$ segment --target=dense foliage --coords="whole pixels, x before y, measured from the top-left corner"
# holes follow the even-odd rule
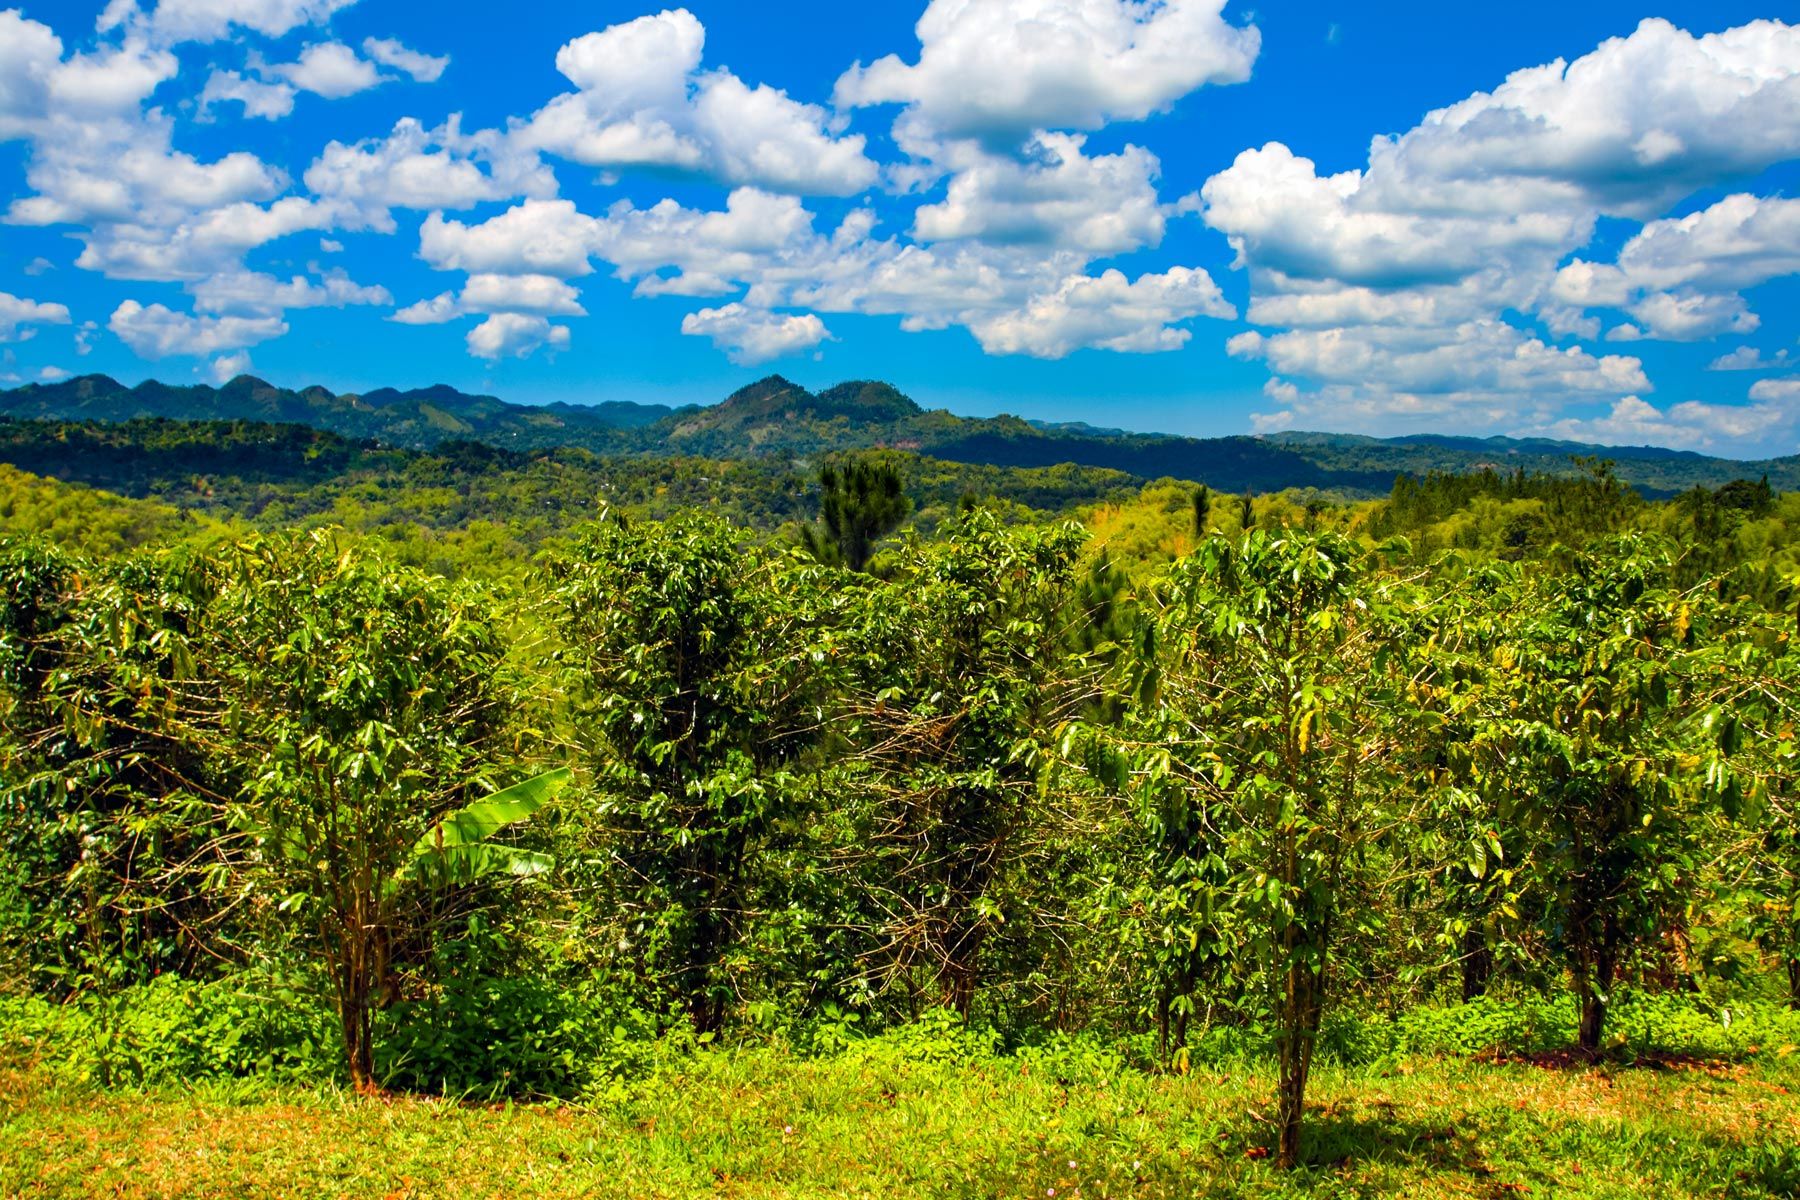
[[[1108,494],[1076,523],[1045,521],[936,463],[887,452],[802,468],[724,464],[754,522],[651,495],[682,476],[571,453],[513,457],[472,445],[409,455],[307,435],[258,458],[262,426],[211,434],[219,454],[248,456],[217,519],[12,473],[0,597],[0,983],[32,1021],[78,1032],[103,1076],[143,1076],[159,1058],[143,1031],[178,1009],[204,1030],[239,1029],[206,1071],[341,1071],[356,1084],[567,1093],[637,1070],[650,1047],[759,1036],[818,1050],[923,1019],[1016,1047],[1074,1033],[1174,1072],[1223,1047],[1276,1060],[1278,1157],[1296,1162],[1313,1062],[1384,1037],[1517,1049],[1566,1036],[1591,1055],[1639,1037],[1627,1016],[1675,995],[1701,1005],[1800,1003],[1795,611],[1800,499],[1749,481],[1648,502],[1597,463],[1568,478],[1489,474],[1403,479],[1386,502],[1336,503],[1318,491],[1235,497],[1168,482]],[[162,497],[192,426],[10,429],[109,447],[109,482]],[[494,539],[437,542],[427,570],[400,517],[323,529],[354,501],[410,514],[454,497],[465,507],[438,527],[468,536],[479,513]],[[1505,999],[1556,1019],[1525,1037],[1493,1015]],[[1042,479],[1062,508],[1086,485],[1069,470]],[[308,485],[292,467],[315,451],[333,464]],[[160,1035],[170,1053],[206,1057],[185,1033]]]

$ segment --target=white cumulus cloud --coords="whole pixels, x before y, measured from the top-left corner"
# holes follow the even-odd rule
[[[253,366],[249,352],[240,351],[221,356],[210,363],[208,370],[215,384],[222,385],[241,375],[249,374]]]
[[[1789,201],[1738,194],[1687,217],[1656,219],[1680,198],[1800,154],[1800,30],[1768,20],[1700,38],[1652,19],[1577,60],[1516,71],[1494,89],[1432,113],[1407,132],[1373,139],[1366,167],[1326,175],[1280,142],[1245,151],[1201,188],[1204,221],[1227,236],[1249,278],[1258,352],[1275,372],[1317,385],[1283,406],[1283,417],[1372,431],[1421,424],[1491,430],[1553,426],[1561,409],[1650,391],[1640,359],[1550,343],[1570,339],[1625,341],[1649,338],[1693,340],[1754,330],[1759,322],[1741,291],[1800,269]],[[1607,216],[1648,222],[1611,264],[1575,259]],[[1737,419],[1720,416],[1706,436],[1722,437]],[[1597,309],[1631,318],[1604,322]]]
[[[119,305],[108,322],[108,328],[139,356],[151,359],[180,355],[201,357],[251,346],[285,334],[289,327],[278,317],[201,317],[175,312],[160,304],[145,306],[134,300],[126,300]]]
[[[1711,371],[1736,371],[1777,369],[1788,365],[1789,351],[1785,348],[1779,349],[1770,359],[1763,359],[1760,347],[1745,345],[1719,356],[1709,363],[1707,369]]]
[[[470,352],[476,356],[492,361],[507,357],[524,358],[541,348],[566,349],[570,342],[569,330],[564,326],[555,325],[542,316],[513,313],[497,313],[469,331],[466,340]]]
[[[1154,154],[1132,145],[1113,155],[1085,156],[1083,136],[1048,133],[1036,137],[1025,160],[974,151],[950,180],[944,200],[915,210],[913,234],[922,242],[975,239],[990,243],[1055,245],[1099,255],[1122,253],[1161,242],[1166,219],[1154,185],[1161,168]]]
[[[717,308],[704,308],[685,316],[681,328],[683,334],[706,337],[726,353],[731,362],[740,365],[751,365],[809,350],[831,336],[824,323],[815,313],[786,314],[751,308],[735,302]]]
[[[288,116],[293,110],[297,88],[285,82],[271,82],[246,77],[239,72],[214,69],[200,95],[201,111],[209,111],[218,104],[229,102],[242,103],[245,117],[273,120]]]
[[[245,271],[208,277],[190,287],[196,311],[240,315],[279,315],[287,309],[392,304],[392,296],[384,286],[356,284],[343,270],[334,270],[315,280],[297,275],[285,280],[259,272]]]
[[[1224,319],[1237,315],[1206,271],[1177,267],[1160,274],[1145,274],[1132,282],[1119,270],[1108,270],[1097,277],[1073,276],[1050,291],[1029,298],[1021,309],[974,321],[971,327],[982,347],[990,353],[1023,354],[1055,360],[1085,346],[1125,352],[1171,351],[1185,345],[1192,334],[1175,323],[1200,315]]]
[[[345,98],[376,86],[384,80],[373,63],[358,56],[352,48],[340,42],[325,42],[307,46],[295,62],[269,66],[266,71],[285,80],[296,88],[330,99]]]
[[[1553,296],[1572,305],[1620,308],[1635,317],[1649,336],[1681,341],[1755,329],[1760,322],[1741,293],[1768,280],[1800,272],[1800,199],[1762,198],[1740,192],[1687,216],[1650,222],[1624,244],[1614,265],[1576,259],[1559,271],[1552,287]]]
[[[1127,0],[932,0],[915,27],[921,48],[915,64],[890,55],[847,71],[837,82],[834,101],[843,107],[896,103],[908,106],[913,118],[940,136],[1016,141],[1044,129],[1095,129],[1112,120],[1137,120],[1163,110],[1202,85],[1238,83],[1248,79],[1261,44],[1257,28],[1232,26],[1223,16],[1224,0],[1168,0],[1154,5]]]
[[[683,8],[643,17],[572,40],[557,53],[556,66],[578,89],[551,100],[518,133],[523,144],[596,168],[648,167],[706,177],[727,185],[744,185],[805,194],[851,195],[876,182],[879,168],[864,153],[865,137],[835,133],[831,116],[822,108],[794,100],[783,91],[764,85],[750,86],[725,69],[701,70],[705,31],[699,20]]]
[[[402,71],[418,82],[435,82],[449,66],[449,56],[434,56],[411,49],[396,39],[384,39],[369,37],[362,42],[362,49],[373,61]]]
[[[550,197],[558,191],[555,177],[539,158],[493,129],[464,134],[459,117],[453,116],[442,125],[429,129],[413,118],[402,118],[386,136],[349,143],[330,141],[304,174],[304,183],[315,195],[356,212],[362,223],[381,231],[392,231],[391,209],[463,209],[482,202],[510,199],[517,196]]]
[[[137,0],[109,0],[98,21],[99,32],[125,29],[164,44],[188,41],[205,42],[226,38],[235,28],[277,38],[305,25],[322,24],[338,11],[350,6],[356,0],[159,0],[146,11]]]
[[[41,324],[69,324],[70,312],[64,304],[39,302],[0,291],[0,343],[26,340],[36,333],[30,326]]]

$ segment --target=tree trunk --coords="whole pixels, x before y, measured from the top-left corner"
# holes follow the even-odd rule
[[[375,1091],[373,1064],[373,1043],[371,1015],[367,1003],[351,1000],[346,1002],[340,1015],[345,1049],[352,1087],[356,1092],[364,1094]]]
[[[373,1066],[373,1017],[372,994],[375,984],[383,972],[382,957],[375,932],[359,919],[351,919],[341,930],[338,959],[333,970],[341,1034],[351,1085],[359,1094],[376,1091]]]
[[[1305,1094],[1322,1014],[1323,964],[1317,969],[1296,964],[1290,967],[1285,982],[1278,1050],[1279,1068],[1279,1128],[1278,1165],[1287,1170],[1298,1165],[1301,1154]]]
[[[1462,1001],[1467,1003],[1485,995],[1492,974],[1493,964],[1493,955],[1479,926],[1472,924],[1464,933],[1462,943]]]
[[[1581,1051],[1589,1057],[1597,1056],[1602,1046],[1607,1009],[1614,980],[1614,957],[1609,949],[1603,949],[1591,956],[1591,964],[1585,961],[1577,966],[1577,990],[1582,1006],[1577,1040]]]
[[[1787,963],[1787,973],[1789,984],[1789,1007],[1800,1012],[1800,952],[1789,956]]]
[[[948,989],[945,1003],[966,1020],[971,1010],[979,976],[978,965],[981,946],[985,940],[986,926],[978,919],[961,926],[959,934],[951,939],[945,950],[945,973],[948,979]]]

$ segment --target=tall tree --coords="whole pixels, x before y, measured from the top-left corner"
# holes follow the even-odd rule
[[[1737,786],[1701,724],[1715,686],[1709,644],[1718,616],[1711,589],[1675,590],[1670,549],[1649,538],[1622,538],[1574,555],[1563,573],[1520,573],[1516,593],[1498,601],[1508,612],[1508,637],[1488,650],[1482,671],[1478,718],[1463,749],[1466,778],[1490,798],[1499,825],[1519,831],[1530,858],[1529,892],[1549,943],[1564,955],[1580,1005],[1579,1046],[1590,1054],[1600,1050],[1614,987],[1629,956],[1663,932],[1695,882],[1705,819]]]
[[[910,543],[901,549],[892,579],[862,594],[852,646],[856,674],[845,725],[857,769],[849,781],[863,816],[862,874],[881,917],[870,971],[880,985],[904,990],[967,1015],[979,986],[984,945],[1003,919],[1002,877],[1028,850],[1045,746],[1094,694],[1069,646],[1088,618],[1075,601],[1076,557],[1084,536],[1078,528],[1008,529],[988,510],[975,510],[935,544]]]
[[[217,818],[210,799],[235,787],[208,734],[217,696],[196,668],[191,637],[208,593],[207,572],[158,555],[91,563],[43,545],[26,543],[0,548],[0,892],[18,896],[19,926],[0,931],[0,939],[18,938],[19,960],[33,981],[82,998],[168,970],[192,970],[233,957],[218,936],[222,915],[235,907],[224,898],[204,896],[200,880],[231,859],[242,844]]]
[[[1406,765],[1418,721],[1411,668],[1394,610],[1410,604],[1407,590],[1372,573],[1359,547],[1337,535],[1274,535],[1255,530],[1240,539],[1210,538],[1193,556],[1174,564],[1159,599],[1154,656],[1146,660],[1134,738],[1139,764],[1133,780],[1188,924],[1209,912],[1208,939],[1225,930],[1268,991],[1279,1066],[1278,1157],[1288,1167],[1299,1161],[1304,1100],[1328,993],[1328,967],[1357,875],[1370,870],[1384,841],[1410,824],[1413,801]],[[1195,962],[1174,963],[1168,986],[1192,985]]]
[[[555,614],[565,639],[576,739],[593,766],[600,794],[600,849],[622,865],[611,885],[645,980],[680,1005],[702,1033],[720,1028],[735,996],[727,964],[745,929],[759,853],[772,827],[803,789],[801,756],[819,735],[820,680],[834,670],[839,658],[828,651],[829,625],[818,613],[830,603],[816,564],[740,544],[739,534],[723,521],[693,512],[666,523],[601,521],[555,566]]]
[[[319,957],[331,978],[349,1075],[359,1090],[375,1086],[374,1015],[394,997],[394,967],[408,956],[425,958],[444,916],[437,891],[491,871],[531,873],[545,865],[537,856],[473,850],[505,825],[530,815],[561,780],[521,793],[482,798],[510,712],[503,643],[490,622],[492,604],[480,590],[384,563],[320,533],[263,539],[235,547],[225,556],[216,597],[205,614],[202,649],[221,684],[221,752],[247,782],[242,794],[228,801],[229,826],[253,831],[261,850],[252,871],[278,911],[294,916],[303,946]]]

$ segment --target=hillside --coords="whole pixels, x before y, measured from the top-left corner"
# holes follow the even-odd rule
[[[688,507],[704,507],[764,533],[817,513],[817,477],[773,455],[723,459],[686,455],[598,455],[578,447],[521,452],[469,440],[443,441],[430,450],[390,447],[292,423],[194,422],[146,418],[117,422],[0,419],[0,472],[14,471],[139,502],[273,527],[313,521],[359,528],[390,527],[449,530],[480,522],[506,526],[524,547],[610,509],[660,519]],[[1005,499],[1021,513],[1066,514],[1078,506],[1135,496],[1140,482],[1123,473],[1086,467],[1004,468],[895,453],[921,528],[928,529],[968,497]],[[18,491],[34,510],[45,506],[37,494]],[[38,529],[43,521],[13,522],[14,529]]]
[[[245,375],[223,386],[175,387],[151,381],[129,388],[108,376],[94,375],[0,392],[0,417],[65,421],[160,418],[183,421],[248,421],[297,424],[398,448],[428,450],[448,441],[472,441],[518,452],[570,447],[613,456],[697,456],[718,459],[772,458],[791,462],[842,450],[884,448],[913,451],[936,459],[1000,467],[1047,467],[1066,463],[1118,471],[1142,479],[1169,477],[1203,481],[1219,490],[1269,492],[1297,486],[1355,495],[1386,494],[1396,475],[1482,470],[1569,473],[1577,456],[1614,460],[1619,476],[1653,497],[1765,474],[1779,490],[1800,489],[1800,456],[1746,463],[1657,447],[1618,448],[1548,440],[1418,435],[1388,439],[1298,431],[1258,437],[1189,438],[1028,421],[1014,416],[968,418],[926,409],[886,382],[854,380],[814,393],[778,375],[758,380],[714,405],[673,407],[612,401],[591,405],[521,405],[444,386],[337,394],[318,386],[291,391]]]
[[[308,425],[355,439],[373,439],[399,448],[428,449],[446,440],[472,439],[503,447],[529,449],[558,445],[587,446],[617,430],[645,427],[671,415],[673,408],[612,402],[591,406],[566,405],[538,406],[515,405],[491,396],[467,394],[445,385],[403,391],[385,387],[362,394],[337,394],[316,385],[295,392],[246,375],[217,388],[205,385],[173,386],[150,380],[130,388],[107,376],[91,374],[52,384],[33,384],[0,394],[0,415],[21,418],[117,422],[145,418],[191,421],[251,421]]]

